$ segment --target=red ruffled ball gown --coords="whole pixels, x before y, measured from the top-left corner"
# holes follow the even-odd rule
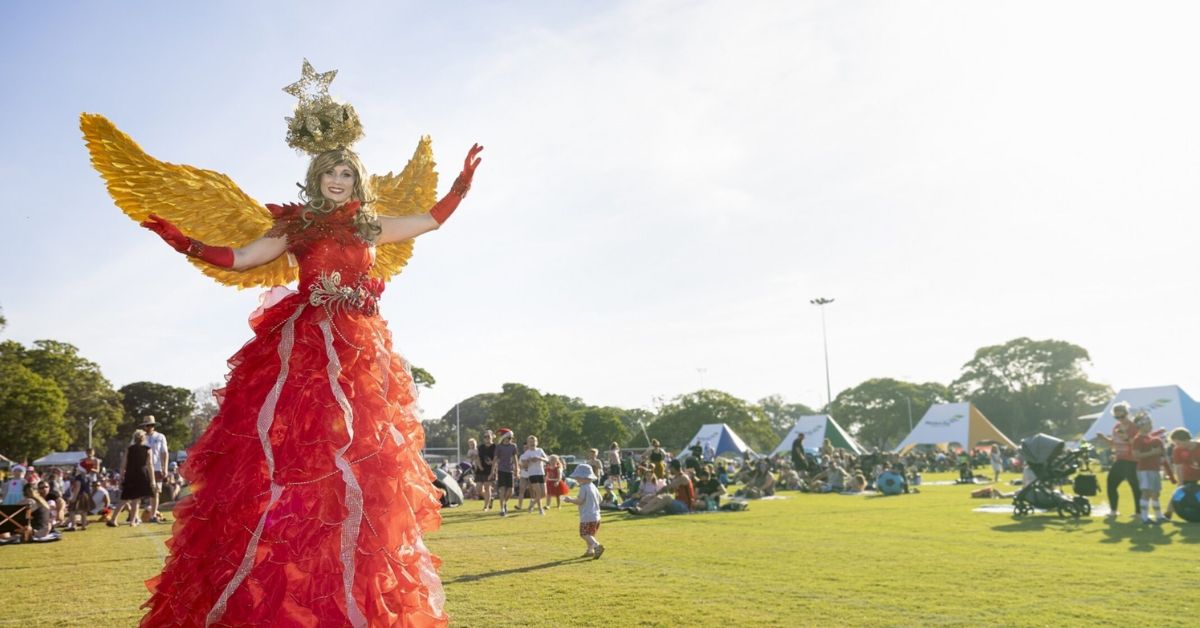
[[[252,316],[253,338],[231,358],[227,385],[218,395],[220,410],[182,468],[193,492],[174,509],[175,522],[163,573],[147,582],[152,594],[141,626],[445,626],[443,591],[436,570],[439,564],[421,539],[440,524],[439,497],[430,469],[420,456],[425,436],[416,414],[416,391],[405,361],[393,351],[390,335],[376,308],[383,282],[368,277],[375,251],[360,235],[354,220],[359,205],[351,203],[330,213],[300,218],[300,206],[270,206],[277,217],[274,233],[285,233],[300,268],[300,289]]]

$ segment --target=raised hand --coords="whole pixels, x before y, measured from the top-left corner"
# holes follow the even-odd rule
[[[177,251],[186,255],[197,258],[216,266],[223,268],[233,268],[235,261],[235,255],[232,249],[228,247],[212,247],[184,235],[178,228],[168,221],[155,214],[150,214],[148,218],[140,224],[158,235]]]
[[[140,223],[141,226],[146,228],[157,234],[173,248],[177,251],[185,254],[191,245],[191,239],[184,235],[178,228],[168,221],[154,214],[150,214],[147,220]]]
[[[454,182],[448,194],[444,197],[430,210],[430,214],[439,225],[443,224],[454,211],[470,189],[475,170],[481,162],[481,158],[477,156],[484,148],[476,143],[470,149],[464,163],[463,169]]]
[[[475,170],[481,162],[481,158],[476,157],[483,149],[483,147],[475,142],[469,151],[467,156],[464,161],[463,173],[472,176]]]

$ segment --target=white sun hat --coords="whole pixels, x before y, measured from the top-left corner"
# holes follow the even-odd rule
[[[573,470],[570,476],[571,478],[578,479],[586,478],[593,481],[597,480],[597,476],[595,476],[590,465],[585,463],[581,463]]]

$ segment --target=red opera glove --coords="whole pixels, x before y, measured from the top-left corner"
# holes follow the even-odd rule
[[[475,143],[469,151],[464,163],[463,169],[454,182],[448,194],[435,204],[429,213],[439,225],[443,224],[454,211],[470,189],[471,184],[475,170],[481,162],[481,158],[477,158],[478,153],[484,150],[482,146]]]
[[[234,264],[234,254],[232,249],[228,247],[213,247],[186,236],[176,227],[166,220],[154,214],[150,214],[148,219],[142,222],[141,225],[157,234],[173,248],[177,251],[202,260],[210,264],[223,268],[232,268]]]

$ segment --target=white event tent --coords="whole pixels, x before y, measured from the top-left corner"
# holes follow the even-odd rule
[[[960,403],[936,404],[931,407],[908,435],[896,448],[895,452],[902,452],[916,445],[932,445],[944,447],[954,443],[963,448],[970,448],[982,442],[992,441],[1015,448],[1015,444],[997,428],[976,408],[971,403]]]
[[[809,415],[800,417],[789,432],[772,452],[771,456],[789,452],[799,434],[803,434],[805,449],[812,451],[818,450],[824,443],[828,439],[833,447],[848,450],[856,454],[863,454],[865,450],[834,418],[829,415]]]
[[[1155,429],[1164,428],[1169,432],[1176,428],[1185,427],[1195,435],[1200,431],[1200,405],[1177,385],[1122,389],[1105,407],[1083,436],[1083,441],[1091,441],[1099,434],[1110,435],[1116,421],[1111,412],[1113,406],[1120,402],[1128,403],[1133,414],[1143,410],[1150,415]]]

